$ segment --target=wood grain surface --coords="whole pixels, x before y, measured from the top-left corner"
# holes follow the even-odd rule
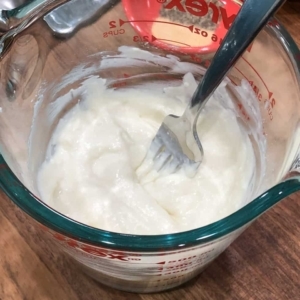
[[[35,229],[30,219],[16,207],[12,203],[4,194],[0,192],[0,300],[39,300],[43,299],[56,300],[75,300],[84,299],[93,300],[106,299],[154,300],[193,299],[262,299],[271,300],[300,299],[300,194],[294,194],[261,217],[216,260],[197,278],[181,287],[164,293],[143,295],[121,292],[99,284],[80,272],[67,256],[53,247],[52,242]],[[290,1],[278,12],[278,17],[300,46],[300,1]]]

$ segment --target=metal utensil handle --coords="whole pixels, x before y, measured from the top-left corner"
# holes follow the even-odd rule
[[[32,24],[36,20],[43,15],[49,12],[60,5],[66,2],[71,1],[69,0],[28,0],[26,1],[19,1],[24,3],[23,5],[14,9],[5,11],[6,10],[0,10],[0,36],[6,34],[11,35],[8,33],[13,31],[17,34]]]
[[[0,10],[9,10],[14,9],[21,6],[26,4],[30,2],[32,0],[3,0],[1,1],[0,2]]]
[[[210,66],[198,87],[191,101],[191,107],[198,105],[197,110],[199,113],[209,99],[209,98],[222,81],[228,72],[235,64],[240,57],[245,51],[271,17],[286,0],[246,0],[242,6],[235,20],[231,26],[221,45],[215,55]]]

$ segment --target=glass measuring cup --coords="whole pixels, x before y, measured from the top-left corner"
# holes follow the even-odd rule
[[[255,92],[264,124],[263,130],[267,140],[266,167],[262,185],[266,191],[234,214],[209,226],[183,233],[158,236],[133,236],[101,231],[76,222],[56,212],[39,200],[35,185],[35,173],[43,160],[50,136],[58,121],[79,99],[75,96],[53,114],[48,114],[56,99],[79,86],[82,81],[94,74],[110,79],[114,88],[124,89],[129,82],[134,86],[134,76],[148,73],[147,81],[151,81],[155,75],[157,81],[168,81],[168,64],[175,56],[186,62],[191,62],[200,67],[207,67],[214,51],[213,46],[221,40],[222,9],[218,6],[219,14],[217,25],[210,24],[214,33],[203,30],[191,18],[187,27],[165,23],[169,32],[173,28],[181,27],[195,38],[200,35],[210,40],[199,39],[192,45],[188,44],[186,35],[180,35],[180,40],[174,41],[169,36],[164,39],[162,27],[155,29],[156,35],[152,38],[153,23],[157,18],[157,1],[144,1],[144,13],[141,21],[141,1],[93,1],[87,2],[75,1],[63,10],[71,17],[59,19],[62,10],[53,11],[32,23],[44,8],[41,1],[33,1],[30,10],[27,6],[6,14],[10,30],[2,35],[1,79],[0,84],[1,99],[0,130],[1,141],[0,146],[1,152],[0,185],[13,201],[36,220],[47,234],[51,235],[60,247],[74,258],[84,270],[99,281],[119,289],[138,292],[152,292],[171,288],[185,282],[199,273],[216,257],[257,217],[287,195],[299,189],[298,169],[299,73],[299,52],[294,42],[276,20],[272,20],[245,54],[231,74],[230,79],[238,85],[243,78],[247,80]],[[162,62],[149,65],[150,58],[139,58],[140,65],[134,68],[124,65],[120,56],[118,63],[113,63],[113,58],[122,54],[123,46],[140,48],[163,58]],[[174,3],[173,10],[179,11],[179,15],[196,11],[189,1],[166,1],[159,4],[160,9]],[[236,13],[231,9],[225,10],[229,4],[237,11],[239,7],[234,1],[222,1],[228,20]],[[216,16],[216,8],[207,0],[206,4]],[[81,9],[72,10],[76,3],[82,5]],[[248,115],[244,107],[240,107],[242,114]],[[93,4],[92,11],[88,9],[87,3]],[[80,10],[80,18],[75,14]],[[176,76],[184,75],[177,71]]]

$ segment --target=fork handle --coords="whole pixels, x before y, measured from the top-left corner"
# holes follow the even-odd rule
[[[270,18],[286,0],[246,0],[240,10],[212,61],[210,66],[204,76],[192,98],[191,105],[192,108],[198,105],[197,110],[198,114],[200,112],[216,89],[223,80],[229,71],[252,42]]]

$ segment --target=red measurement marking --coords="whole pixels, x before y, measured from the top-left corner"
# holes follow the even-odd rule
[[[119,82],[115,83],[111,86],[114,88],[118,88],[125,87],[126,86],[126,82]]]
[[[152,37],[146,36],[134,36],[133,39],[134,42],[149,42],[151,37],[152,40]]]
[[[158,271],[177,271],[181,269],[185,269],[187,267],[194,267],[200,265],[198,264],[194,264],[194,262],[190,261],[192,262],[188,262],[183,264],[171,266],[164,267],[158,268]]]
[[[157,41],[155,40],[170,42],[182,45],[187,47],[191,47],[190,45],[180,42],[172,40],[164,39],[157,38],[153,36],[152,37],[152,42]]]
[[[180,278],[181,277],[186,276],[184,275],[179,275],[177,276],[172,277],[157,279],[159,280],[155,280],[155,282],[169,281]]]
[[[125,21],[121,19],[119,19],[120,28],[121,27],[127,23],[139,23],[137,22],[144,23],[158,23],[169,24],[186,28],[190,30],[192,33],[194,30],[194,25],[188,26],[186,26],[181,24],[170,22],[164,21],[148,20],[137,20],[129,21]]]
[[[232,83],[236,86],[238,85],[233,79],[229,78]]]
[[[204,63],[204,65],[207,69],[210,65],[212,63],[208,60],[207,59]]]
[[[261,93],[260,92],[259,88],[255,85],[253,81],[249,81],[249,83],[251,86],[253,90],[259,101],[261,101],[263,98]]]
[[[112,29],[116,28],[116,21],[111,21],[110,23],[109,21],[110,29]]]
[[[170,261],[165,261],[157,263],[155,264],[159,264],[161,265],[174,263],[186,261],[187,260],[196,259],[197,257],[195,254],[194,256],[183,258],[178,260]],[[201,254],[201,256],[213,251],[214,250],[209,250],[211,251],[208,251],[204,253]]]
[[[186,269],[182,269],[177,271],[173,271],[161,274],[164,276],[167,275],[170,275],[178,273],[185,272],[189,270],[188,268],[184,268]]]
[[[191,60],[195,61],[193,62],[201,63],[202,62],[202,58],[201,57],[197,57],[197,56],[193,54],[194,55],[190,55]]]
[[[244,116],[249,122],[250,118],[246,112],[243,106],[241,106],[243,105],[239,103],[238,106],[240,110],[241,111],[243,116]]]
[[[123,29],[119,29],[117,30],[113,30],[106,32],[103,33],[103,38],[107,38],[111,36],[114,36],[121,35],[125,34],[125,30]]]
[[[253,41],[247,49],[248,52],[250,53],[252,49],[254,43]]]
[[[249,83],[249,79],[245,76],[243,72],[241,71],[236,67],[233,67],[246,79]]]
[[[202,30],[199,28],[194,28],[194,34],[200,35],[206,38],[207,36],[208,38],[208,32],[204,30]]]
[[[279,24],[277,20],[275,19],[271,19],[268,23],[268,25],[275,27],[279,26]]]
[[[251,63],[247,61],[243,56],[242,58],[252,69],[257,75],[260,79],[266,88],[269,94],[269,99],[272,99],[270,98],[274,95],[273,94],[269,89],[267,85],[263,79],[257,71],[252,65]]]

